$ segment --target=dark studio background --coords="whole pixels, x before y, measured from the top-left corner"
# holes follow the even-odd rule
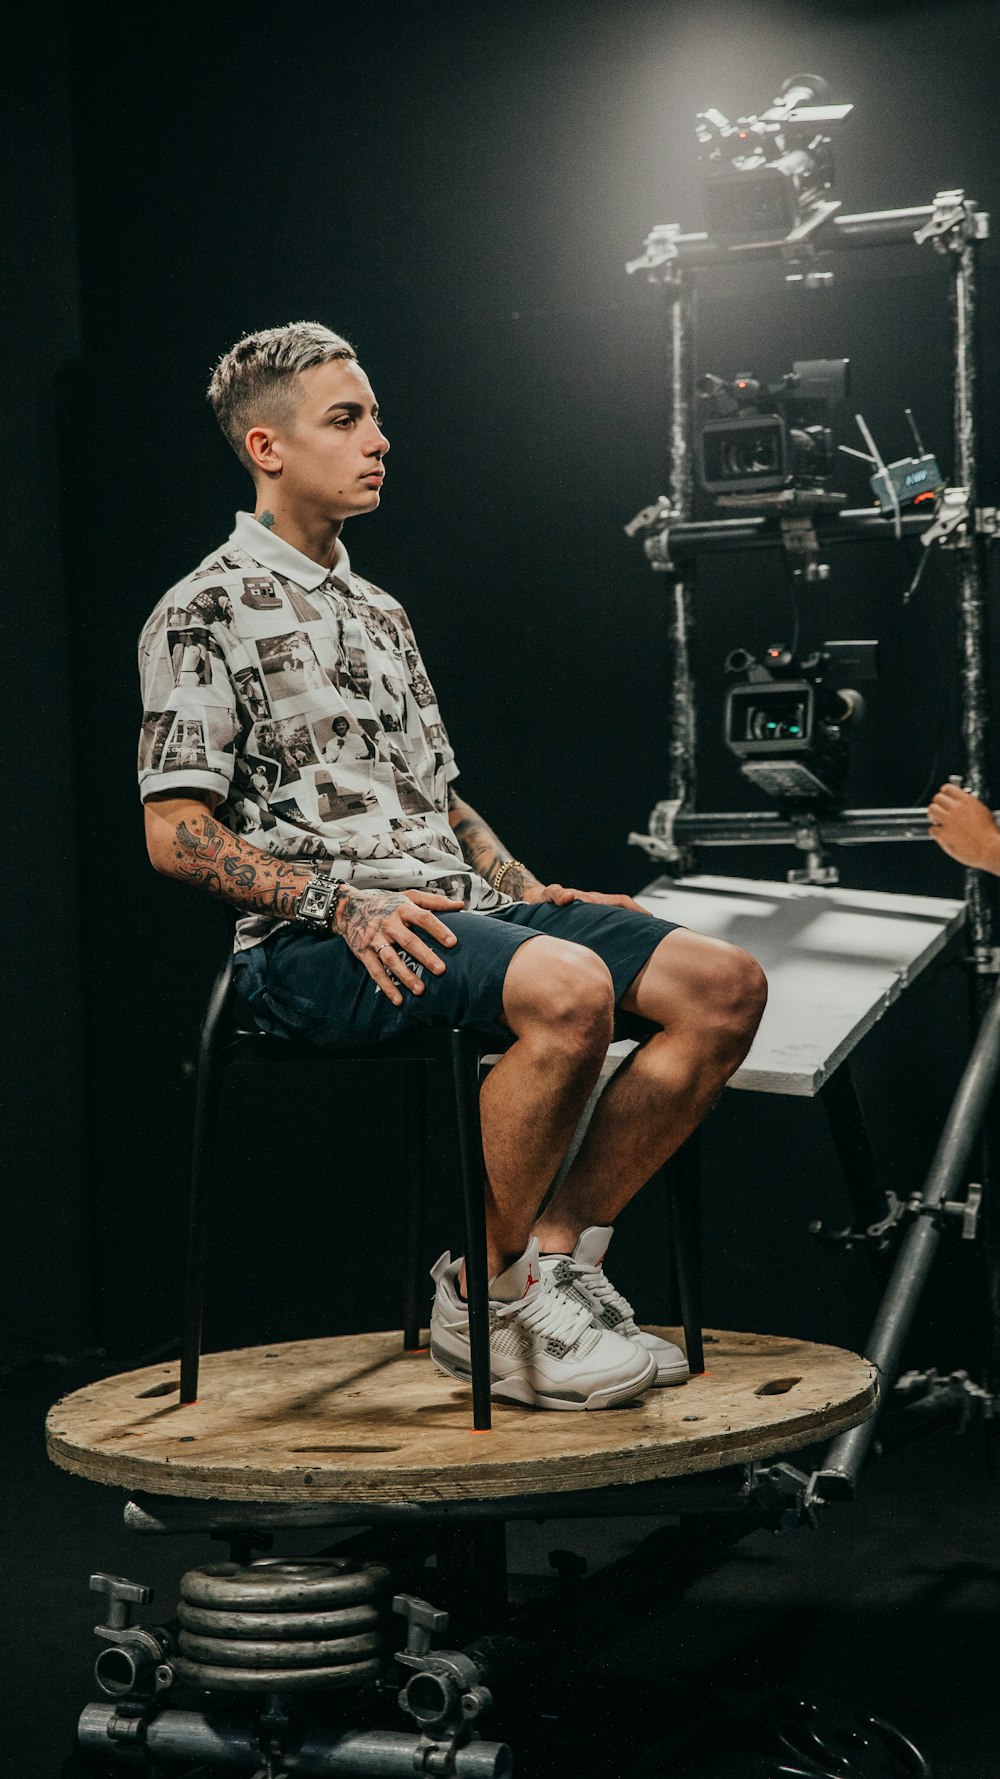
[[[840,136],[838,193],[849,211],[921,203],[953,184],[1000,213],[996,124],[998,5],[673,3],[401,4],[38,4],[5,21],[0,306],[4,336],[5,782],[16,803],[5,913],[7,1172],[0,1268],[5,1626],[0,1739],[1,1779],[54,1779],[91,1684],[92,1568],[149,1580],[169,1611],[181,1565],[206,1559],[205,1541],[138,1541],[122,1528],[120,1496],[55,1471],[41,1451],[43,1411],[57,1395],[163,1347],[177,1334],[193,1062],[201,1010],[229,928],[219,908],[156,877],[146,862],[134,771],[139,706],[135,638],[160,593],[224,538],[251,490],[202,399],[210,365],[243,330],[307,316],[353,338],[385,409],[392,448],[383,509],[346,533],[355,564],[409,606],[463,769],[461,790],[544,878],[636,891],[657,873],[625,840],[666,789],[666,591],[621,526],[665,487],[664,335],[657,292],[622,269],[657,221],[700,227],[694,112],[760,110],[790,73],[816,71],[857,108]],[[745,1779],[743,1749],[724,1767],[684,1746],[692,1701],[714,1723],[727,1686],[755,1699],[779,1682],[868,1704],[914,1735],[945,1779],[995,1779],[996,1500],[975,1442],[942,1434],[870,1468],[856,1507],[831,1511],[827,1538],[749,1539],[667,1619],[584,1673],[581,1691],[612,1697],[614,1734],[651,1712],[672,1747],[628,1774]],[[220,1215],[207,1344],[215,1346],[399,1324],[395,1107],[344,1076],[322,1104],[278,1071],[228,1097],[219,1161]],[[847,1202],[819,1105],[727,1092],[705,1131],[706,1313],[712,1323],[863,1345],[877,1297],[868,1261],[815,1245],[810,1218],[847,1219]],[[951,467],[947,270],[929,248],[836,259],[832,292],[786,291],[776,269],[702,282],[701,368],[777,376],[798,356],[851,356],[855,396],[888,456],[910,449],[901,408],[914,406],[927,444]],[[939,559],[904,609],[911,562],[889,545],[835,555],[833,581],[801,600],[802,641],[879,636],[884,668],[853,746],[852,803],[910,804],[958,768],[952,581]],[[920,1185],[968,1046],[968,979],[949,959],[906,993],[856,1054],[857,1078],[886,1183],[903,1194]],[[697,602],[704,809],[754,802],[718,741],[725,653],[788,636],[792,615],[779,564],[760,555],[704,570]],[[983,1319],[975,1253],[947,1243],[925,1298],[906,1362],[980,1371]],[[962,873],[928,845],[846,852],[845,884],[958,897]],[[621,1219],[614,1272],[650,1319],[662,1306],[663,1204],[650,1195]],[[1000,494],[996,244],[981,259],[983,501]],[[512,1533],[512,1570],[542,1572],[559,1537],[605,1560],[642,1522]],[[781,878],[792,858],[769,851],[704,855],[705,869]],[[458,1228],[443,1152],[441,1221],[428,1235],[428,1261]],[[843,461],[852,500],[866,499],[863,468]]]
[[[664,487],[663,332],[656,291],[622,269],[658,220],[700,226],[694,111],[761,109],[789,73],[814,68],[857,107],[838,148],[838,193],[850,210],[920,203],[956,184],[996,211],[996,6],[622,5],[159,5],[39,7],[21,21],[7,136],[7,507],[9,775],[22,821],[7,976],[12,989],[6,1081],[16,1126],[7,1219],[6,1356],[105,1346],[127,1361],[175,1334],[192,1063],[199,1014],[227,929],[218,909],[155,877],[145,859],[133,768],[138,710],[134,639],[159,594],[226,535],[250,490],[201,397],[210,364],[245,329],[303,317],[320,318],[354,339],[384,407],[392,448],[384,507],[345,537],[357,566],[408,604],[463,768],[461,790],[544,878],[635,891],[657,873],[625,840],[666,788],[665,591],[621,526]],[[353,1085],[328,1107],[275,1078],[228,1102],[220,1240],[227,1253],[209,1344],[396,1324],[393,1106],[365,1107]],[[705,1143],[709,1320],[862,1345],[875,1299],[865,1261],[812,1246],[805,1223],[846,1208],[821,1111],[811,1104],[727,1094]],[[790,293],[775,270],[703,282],[701,368],[779,375],[796,356],[850,355],[857,401],[889,456],[909,449],[901,407],[914,405],[927,443],[951,463],[946,269],[928,249],[838,260],[831,293]],[[853,753],[852,803],[909,804],[957,768],[950,576],[936,560],[904,610],[909,561],[889,547],[837,555],[832,583],[802,600],[802,637],[880,636],[884,671]],[[926,1166],[967,1042],[965,976],[948,964],[910,992],[859,1053],[858,1079],[889,1185],[910,1191]],[[761,557],[704,572],[698,605],[705,807],[734,807],[745,793],[717,738],[724,654],[789,633],[790,611],[778,563]],[[914,1359],[977,1367],[980,1336],[972,1262],[955,1249],[939,1269],[912,1346]],[[847,885],[959,896],[961,872],[928,847],[852,851],[842,865]],[[622,1221],[620,1276],[647,1314],[655,1313],[661,1207],[648,1203]],[[995,249],[983,252],[983,499],[998,494]],[[737,853],[706,859],[704,869],[782,876],[791,858]],[[866,498],[861,465],[841,485]]]

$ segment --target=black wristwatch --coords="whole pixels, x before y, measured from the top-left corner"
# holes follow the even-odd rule
[[[300,895],[294,918],[298,922],[317,934],[325,934],[330,932],[340,895],[345,887],[344,882],[318,878],[308,884]]]

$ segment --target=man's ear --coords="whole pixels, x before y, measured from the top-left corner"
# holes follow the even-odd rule
[[[250,429],[245,438],[245,447],[254,467],[269,475],[279,474],[283,466],[280,446],[273,431],[267,428],[258,426]]]

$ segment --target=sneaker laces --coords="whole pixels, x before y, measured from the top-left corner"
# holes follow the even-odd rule
[[[615,1330],[627,1338],[638,1331],[633,1307],[627,1298],[615,1288],[607,1276],[602,1265],[587,1265],[579,1261],[571,1260],[572,1265],[587,1292],[600,1301],[600,1305],[612,1308],[622,1320]]]
[[[498,1319],[519,1321],[536,1337],[558,1341],[568,1351],[576,1349],[578,1356],[588,1353],[600,1338],[600,1331],[594,1326],[590,1312],[558,1290],[544,1275],[540,1286],[526,1299],[506,1305],[492,1299],[491,1307]]]

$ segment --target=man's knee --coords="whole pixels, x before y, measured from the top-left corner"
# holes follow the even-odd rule
[[[508,969],[504,992],[504,1014],[518,1037],[530,1032],[555,1046],[574,1052],[604,1051],[612,1040],[614,1020],[614,985],[608,968],[596,954],[574,943],[541,936],[520,947]]]
[[[632,1003],[634,1010],[672,1030],[694,1024],[707,1039],[753,1037],[767,1001],[767,980],[759,964],[743,949],[728,942],[680,930],[666,937],[654,952],[625,1004]]]
[[[715,1019],[739,1036],[755,1033],[766,1006],[768,989],[765,973],[757,961],[740,947],[721,941],[711,971],[710,998]]]
[[[746,1051],[767,1005],[767,979],[757,960],[739,946],[717,938],[710,953],[701,962],[701,983],[694,999],[696,1003],[695,1017],[716,1040],[738,1042],[740,1049]]]

